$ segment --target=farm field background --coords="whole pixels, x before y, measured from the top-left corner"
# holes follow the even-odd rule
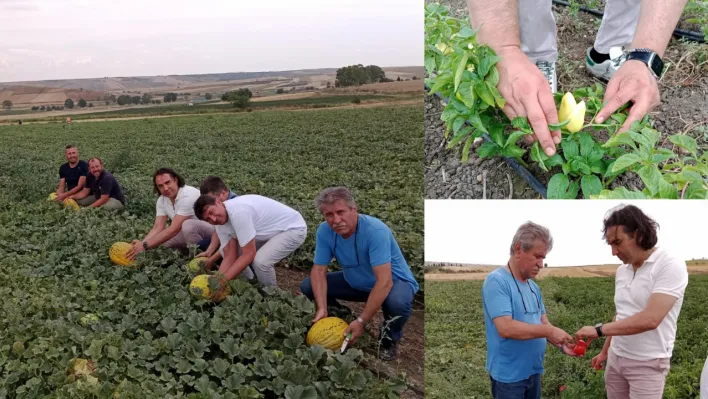
[[[491,396],[489,377],[485,369],[486,353],[486,342],[481,290],[483,281],[428,281],[426,283],[425,364],[425,398],[486,398]],[[708,276],[691,274],[678,322],[677,336],[663,398],[676,399],[698,398],[700,376],[708,351],[708,318],[702,305],[708,292]],[[614,277],[575,278],[563,277],[549,277],[538,280],[550,322],[572,335],[581,327],[612,319],[614,313]],[[590,365],[591,359],[600,352],[604,341],[603,337],[590,345],[585,357],[578,359],[565,356],[550,346],[546,353],[542,383],[542,398],[583,398],[590,399],[606,397],[604,388],[603,371],[594,371]],[[561,395],[560,390],[561,385],[566,387]]]
[[[315,228],[323,220],[314,207],[313,198],[325,186],[344,184],[352,188],[361,212],[379,217],[391,227],[415,274],[422,284],[423,206],[420,153],[423,139],[421,104],[356,109],[252,112],[74,124],[27,124],[1,127],[3,165],[0,169],[0,288],[6,296],[0,316],[0,397],[39,397],[51,393],[63,397],[110,397],[116,390],[126,397],[255,398],[287,397],[292,398],[396,397],[405,386],[391,375],[404,373],[422,387],[422,309],[416,309],[399,348],[399,358],[386,374],[373,373],[363,367],[374,344],[368,336],[343,355],[328,354],[303,344],[315,307],[302,297],[293,296],[312,264]],[[220,175],[235,192],[263,194],[301,211],[308,224],[308,240],[278,271],[278,283],[285,291],[265,292],[240,281],[232,281],[233,296],[217,306],[193,299],[187,292],[191,276],[183,269],[188,260],[167,249],[151,250],[141,257],[139,270],[127,269],[111,264],[107,250],[114,241],[126,241],[146,234],[153,222],[156,196],[152,190],[151,174],[160,166],[174,167],[194,187],[208,174]],[[82,160],[98,155],[124,188],[128,206],[117,214],[106,210],[72,212],[44,200],[56,186],[66,144],[77,144]],[[91,359],[96,367],[89,378],[76,371],[66,376],[72,358]]]

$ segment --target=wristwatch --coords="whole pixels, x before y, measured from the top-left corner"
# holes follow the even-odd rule
[[[660,79],[664,71],[664,62],[655,51],[647,48],[638,48],[634,49],[626,50],[626,60],[637,60],[642,62],[646,64],[649,68],[656,79]]]
[[[148,245],[146,241],[142,241],[142,245],[144,249],[144,250],[148,250],[148,248],[149,250]]]
[[[595,328],[598,335],[598,337],[602,337],[603,335],[602,331],[602,327],[603,323],[599,323],[595,325]]]
[[[364,327],[366,326],[366,322],[360,317],[357,317],[356,321],[360,322]]]

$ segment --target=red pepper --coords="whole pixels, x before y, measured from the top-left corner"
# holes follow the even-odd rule
[[[587,345],[584,341],[580,340],[576,345],[574,348],[574,353],[577,355],[583,355],[586,353]]]

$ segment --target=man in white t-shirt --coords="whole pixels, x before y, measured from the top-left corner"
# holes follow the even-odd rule
[[[160,246],[178,249],[184,253],[188,253],[188,245],[197,244],[203,240],[208,240],[214,230],[213,226],[196,218],[193,207],[200,194],[199,190],[194,187],[186,185],[184,178],[172,169],[168,168],[161,168],[154,173],[153,180],[155,193],[160,195],[156,204],[156,216],[153,227],[142,240],[132,240],[132,249],[125,255],[132,260],[138,254],[146,250]],[[171,223],[167,226],[168,218]]]
[[[304,219],[299,212],[275,200],[259,195],[243,195],[224,202],[206,193],[200,197],[194,204],[194,212],[198,218],[216,226],[226,226],[226,229],[219,228],[219,240],[225,254],[219,270],[227,282],[243,272],[247,279],[250,273],[247,268],[251,264],[258,280],[264,286],[276,285],[275,264],[291,254],[304,243],[307,233],[307,227]],[[240,247],[241,254],[237,253]]]
[[[585,338],[593,339],[603,336],[607,336],[602,352],[592,359],[592,366],[598,370],[602,368],[602,362],[606,360],[605,382],[608,399],[632,398],[661,399],[676,337],[677,323],[688,279],[687,265],[685,261],[657,246],[657,223],[635,206],[629,205],[616,208],[604,221],[604,232],[607,243],[611,246],[613,255],[618,257],[623,263],[616,271],[615,296],[616,315],[613,322],[582,327],[576,334],[576,339]]]

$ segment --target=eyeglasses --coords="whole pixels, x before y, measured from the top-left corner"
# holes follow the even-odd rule
[[[537,311],[533,312],[529,312],[525,304],[524,297],[520,290],[509,264],[507,264],[507,268],[508,267],[516,286],[522,300],[522,303],[524,307],[525,314],[530,315],[536,314],[540,312],[540,302],[539,297],[533,289],[532,290],[531,284],[527,284],[530,290],[534,296],[537,301]]]

